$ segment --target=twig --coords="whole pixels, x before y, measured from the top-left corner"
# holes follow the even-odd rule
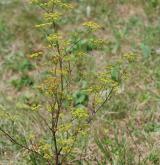
[[[107,96],[103,102],[95,111],[96,114],[104,105],[109,99],[114,89],[114,87],[112,87],[112,88]]]
[[[96,109],[91,117],[88,121],[89,124],[94,118],[94,117],[97,113],[104,105],[110,98],[111,95],[114,89],[114,87],[112,87],[112,88],[107,96],[101,105]]]
[[[12,142],[25,149],[31,152],[34,152],[35,153],[44,159],[43,155],[42,155],[38,152],[20,143],[15,139],[12,137],[10,137],[12,136],[8,134],[10,133],[8,133],[3,129],[0,127],[0,131],[3,132],[6,137],[8,137],[8,139]]]

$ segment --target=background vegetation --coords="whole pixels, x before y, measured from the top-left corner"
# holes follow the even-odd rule
[[[133,165],[137,164],[160,165],[160,145],[159,141],[160,137],[160,16],[160,0],[155,0],[82,0],[68,1],[74,3],[76,7],[73,14],[73,19],[65,19],[63,23],[68,25],[63,28],[64,32],[72,29],[76,30],[81,22],[87,20],[94,20],[103,26],[103,30],[95,35],[107,40],[103,50],[98,50],[86,40],[82,40],[78,45],[89,52],[93,60],[83,61],[88,63],[90,72],[97,70],[103,70],[104,65],[111,64],[122,55],[133,51],[136,55],[136,62],[128,65],[129,71],[127,80],[123,82],[119,91],[103,108],[103,109],[92,126],[90,136],[82,139],[80,144],[76,149],[76,155],[69,158],[69,164],[100,164]],[[26,137],[30,138],[33,133],[40,137],[44,124],[43,119],[34,112],[31,112],[29,106],[36,103],[37,96],[34,91],[34,87],[41,78],[46,75],[45,68],[38,63],[34,64],[28,59],[28,54],[32,52],[34,49],[39,50],[43,49],[43,44],[38,44],[43,38],[41,32],[34,28],[35,24],[41,23],[41,19],[37,16],[40,11],[35,9],[25,0],[0,0],[0,98],[0,127],[6,130],[22,144],[27,144]],[[0,132],[0,164],[5,165],[45,164],[41,162],[34,161],[32,157],[28,156],[28,152],[17,145],[10,142],[10,140],[4,136],[3,132]],[[85,102],[86,96],[83,92],[79,91],[78,95],[75,91],[75,102]],[[83,85],[88,82],[82,82]]]

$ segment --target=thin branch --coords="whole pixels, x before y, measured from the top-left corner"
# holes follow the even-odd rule
[[[69,54],[67,53],[71,54],[72,48],[74,48],[79,42],[83,40],[83,35],[82,38],[80,38],[71,45],[68,49],[68,50],[65,51],[65,55]],[[86,35],[89,33],[85,34]]]
[[[112,87],[109,93],[103,102],[95,111],[96,114],[104,105],[109,99],[114,89],[114,87]]]
[[[95,110],[93,114],[89,119],[87,123],[89,124],[94,118],[97,113],[104,105],[110,98],[111,95],[114,89],[114,87],[112,87],[112,88],[107,96],[101,105]]]
[[[13,137],[12,138],[10,134],[5,131],[5,130],[0,127],[0,130],[9,140],[22,148],[23,148],[29,151],[30,152],[36,153],[38,155],[44,159],[43,155],[42,155],[38,152],[20,143],[15,139]]]
[[[48,128],[48,129],[52,131],[52,129],[49,125],[49,124],[43,116],[39,113],[38,114],[38,115],[44,122]]]

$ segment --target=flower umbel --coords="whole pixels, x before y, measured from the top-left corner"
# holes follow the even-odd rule
[[[102,27],[98,24],[92,21],[90,21],[88,22],[83,23],[83,27],[84,26],[89,29],[89,30],[94,31]]]

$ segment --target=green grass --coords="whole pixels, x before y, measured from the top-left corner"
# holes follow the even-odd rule
[[[68,31],[73,27],[78,27],[79,23],[87,19],[92,19],[96,20],[103,25],[103,33],[98,35],[107,40],[106,44],[101,52],[94,47],[88,40],[82,40],[75,49],[75,52],[80,47],[87,51],[93,56],[94,60],[90,62],[91,73],[98,69],[103,69],[103,65],[111,63],[117,58],[128,52],[132,51],[137,54],[137,62],[129,65],[129,75],[127,80],[122,84],[122,88],[118,95],[113,96],[108,104],[105,105],[103,109],[99,114],[92,129],[92,138],[87,139],[86,150],[82,150],[81,145],[79,145],[80,153],[83,151],[81,159],[74,164],[97,164],[101,165],[105,164],[126,165],[160,165],[160,148],[159,144],[160,128],[159,120],[160,114],[159,110],[160,92],[160,54],[156,52],[160,47],[160,20],[159,18],[160,0],[137,0],[132,2],[127,0],[109,1],[104,0],[98,1],[92,0],[90,1],[77,1],[79,4],[71,20],[66,19],[64,22],[64,30]],[[41,33],[32,27],[41,20],[35,16],[40,11],[36,11],[24,1],[17,0],[11,1],[0,0],[0,99],[0,112],[6,113],[13,117],[16,116],[18,121],[13,124],[10,119],[1,119],[0,125],[18,139],[21,143],[26,144],[25,136],[34,131],[39,135],[44,133],[37,123],[42,123],[41,119],[35,113],[31,114],[28,105],[36,102],[36,97],[41,97],[34,95],[32,90],[35,84],[39,79],[35,66],[29,60],[27,56],[32,50],[41,49],[42,45],[37,45],[37,41],[42,41]],[[0,164],[4,165],[13,164],[19,165],[36,164],[33,156],[26,156],[25,150],[19,150],[18,146],[14,145],[8,141],[0,131],[0,160]],[[75,93],[75,100],[76,104],[82,103],[86,104],[88,97],[85,93],[79,91]],[[86,19],[86,6],[91,6],[91,11],[90,16]],[[69,27],[65,26],[65,22],[69,23]],[[79,81],[78,75],[75,81]],[[99,65],[96,69],[95,63]],[[71,159],[78,159],[73,156]],[[41,161],[37,164],[43,164]],[[38,66],[40,70],[42,66]]]

